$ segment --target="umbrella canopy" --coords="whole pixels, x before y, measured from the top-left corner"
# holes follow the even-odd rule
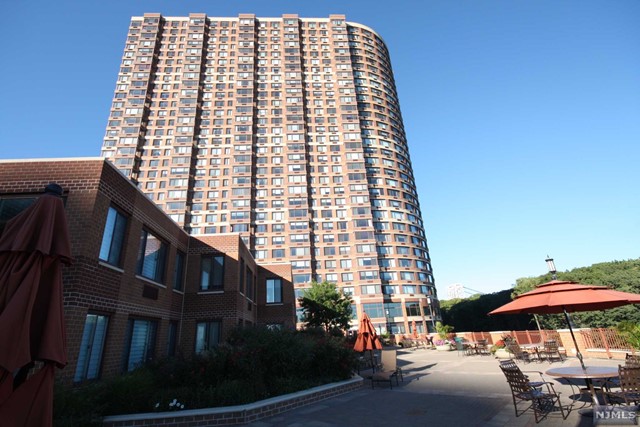
[[[67,362],[62,296],[62,264],[71,262],[71,254],[68,227],[62,199],[58,196],[62,194],[62,189],[54,184],[47,187],[46,192],[33,204],[8,222],[0,238],[0,419],[23,419],[26,412],[32,418],[36,412],[43,425],[50,424],[53,377],[53,364],[63,368]],[[45,368],[22,383],[33,361],[44,361]]]
[[[537,286],[534,290],[516,296],[514,300],[488,313],[489,315],[500,314],[517,314],[521,313],[544,314],[564,313],[580,362],[584,369],[584,364],[573,331],[568,312],[574,312],[600,310],[612,308],[629,304],[640,304],[640,295],[626,292],[616,291],[604,286],[588,285],[570,281],[554,280]]]
[[[636,294],[618,291],[602,286],[580,284],[576,282],[554,280],[540,285],[533,290],[516,296],[514,300],[490,312],[489,314],[515,314],[524,313],[547,314],[561,313],[565,311],[574,312],[600,310],[612,308],[629,304],[640,304],[640,295]]]
[[[360,320],[357,338],[354,346],[354,350],[360,352],[368,350],[382,349],[382,344],[368,315],[365,312]]]

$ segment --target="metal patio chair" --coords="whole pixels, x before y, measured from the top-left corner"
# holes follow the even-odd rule
[[[559,411],[564,419],[567,418],[569,411],[565,413],[565,409],[560,402],[560,394],[555,391],[552,383],[544,380],[540,371],[541,381],[531,382],[528,376],[523,373],[515,362],[511,361],[500,362],[500,367],[504,374],[511,389],[516,417],[517,417],[530,410],[534,413],[535,422],[538,423],[546,417],[549,413]]]
[[[563,361],[564,359],[556,340],[545,340],[542,349],[539,350],[540,357],[552,362],[557,358],[559,361]]]
[[[511,357],[517,361],[522,361],[528,363],[531,361],[530,354],[526,351],[521,348],[519,344],[515,341],[509,341],[506,347],[511,354]]]
[[[376,382],[389,382],[391,390],[393,388],[392,383],[394,377],[396,381],[396,385],[399,385],[398,377],[403,381],[403,377],[401,368],[397,366],[397,351],[393,349],[391,350],[381,350],[381,363],[378,370],[371,376],[372,389]]]

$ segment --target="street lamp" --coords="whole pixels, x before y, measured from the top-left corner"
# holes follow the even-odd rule
[[[557,280],[557,272],[553,258],[550,258],[547,254],[547,259],[544,261],[546,261],[549,273],[553,274],[552,275],[552,279],[554,280]]]
[[[386,330],[387,334],[391,334],[390,325],[390,313],[388,308],[386,309],[385,310],[386,328]]]
[[[432,301],[430,297],[427,297],[427,302],[429,309],[432,326],[434,333],[436,330],[435,323],[433,306],[432,305]]]

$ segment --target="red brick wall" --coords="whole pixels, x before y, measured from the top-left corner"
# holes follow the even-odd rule
[[[291,281],[291,265],[288,263],[277,264],[261,265],[259,269],[259,275],[258,300],[260,316],[258,321],[262,324],[283,324],[285,328],[295,328],[296,324],[295,315],[295,297],[293,285]],[[280,277],[282,280],[282,298],[283,302],[280,304],[266,304],[266,278]]]
[[[285,264],[259,268],[238,234],[190,237],[111,164],[101,159],[63,159],[34,161],[0,161],[0,195],[41,194],[47,184],[55,182],[63,187],[74,263],[63,270],[65,320],[67,329],[69,366],[59,374],[64,382],[71,382],[74,376],[86,315],[91,312],[110,316],[102,364],[102,378],[118,375],[122,370],[126,343],[127,321],[133,317],[157,320],[158,328],[155,353],[158,357],[166,355],[168,325],[170,321],[181,321],[179,328],[179,348],[187,356],[194,350],[195,325],[198,320],[222,320],[223,336],[239,324],[247,325],[279,323],[294,327],[294,304],[290,265]],[[169,245],[163,283],[159,286],[136,276],[140,235],[144,227]],[[117,269],[98,260],[109,205],[114,205],[129,218],[121,266]],[[220,293],[199,293],[201,255],[213,253],[225,253],[224,291]],[[283,278],[285,303],[277,307],[265,307],[264,287],[265,268]],[[177,249],[187,254],[184,292],[173,290],[173,274]],[[240,264],[253,277],[254,297],[250,298],[239,290]],[[157,290],[157,299],[143,297],[144,286]]]

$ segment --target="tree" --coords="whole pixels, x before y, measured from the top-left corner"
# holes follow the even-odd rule
[[[570,271],[556,273],[559,280],[575,281],[583,284],[608,286],[614,289],[625,292],[640,293],[640,259],[631,259],[631,260],[607,262],[594,264],[590,266],[576,268]],[[634,323],[640,323],[640,306],[634,305],[628,305],[612,309],[571,313],[571,317],[575,326],[587,328],[592,327],[615,327],[620,321],[628,321]],[[515,296],[534,289],[538,285],[551,280],[550,273],[542,276],[517,279],[513,294]],[[562,314],[538,315],[541,326],[546,329],[566,328],[566,321]]]
[[[490,294],[472,296],[468,298],[440,301],[443,323],[454,326],[457,331],[481,331],[537,329],[532,314],[486,316],[487,313],[509,302],[516,296],[534,289],[537,285],[553,280],[549,273],[542,276],[518,278],[514,288]],[[606,262],[557,273],[558,280],[576,281],[585,284],[609,286],[614,289],[626,292],[640,293],[640,258],[631,260]],[[640,304],[624,306],[608,310],[570,313],[575,327],[615,327],[620,321],[628,321],[634,324],[640,324]],[[562,329],[567,327],[566,320],[562,314],[537,315],[542,329]]]
[[[487,313],[511,301],[511,290],[505,290],[495,293],[480,295],[474,295],[467,298],[441,301],[441,308],[443,323],[454,326],[456,331],[490,331],[536,329],[536,326],[531,315],[526,314],[516,315],[501,315],[489,316]]]
[[[348,330],[352,316],[352,299],[338,290],[335,284],[324,281],[321,283],[314,281],[311,284],[311,288],[307,289],[299,299],[300,305],[304,311],[303,322],[305,322],[305,328],[323,328],[327,333],[335,330],[346,331]]]

